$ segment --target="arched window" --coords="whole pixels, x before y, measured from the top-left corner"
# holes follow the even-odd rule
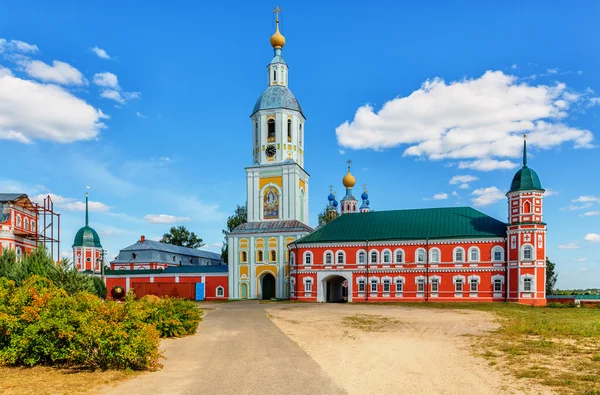
[[[376,264],[378,261],[378,255],[377,251],[372,251],[370,254],[370,263],[372,264]]]
[[[523,248],[523,260],[533,260],[533,247],[529,245],[525,245]]]
[[[21,215],[17,215],[16,218],[16,226],[20,228],[22,225],[22,219]]]
[[[431,251],[430,262],[433,263],[439,263],[440,261],[440,250],[436,248],[433,248]]]
[[[345,262],[345,256],[344,252],[340,251],[338,251],[337,254],[337,264],[339,265],[343,265]]]
[[[242,263],[246,263],[247,261],[247,253],[246,251],[242,251],[241,254],[241,261]]]
[[[275,140],[275,120],[272,118],[267,121],[268,127],[268,132],[267,141],[270,142],[274,142]]]
[[[288,142],[291,142],[292,140],[292,134],[291,127],[292,122],[291,119],[288,119],[287,124],[287,138]]]
[[[219,297],[224,297],[224,288],[220,286],[219,285],[216,289],[216,296]]]
[[[387,250],[386,249],[383,253],[383,263],[386,264],[390,264],[391,262],[391,251]]]
[[[270,258],[271,262],[275,262],[276,260],[276,252],[275,250],[271,250],[270,253]]]
[[[492,250],[492,260],[496,262],[500,262],[504,260],[504,252],[503,248],[499,246],[495,246]]]
[[[258,250],[257,253],[257,261],[258,263],[262,263],[264,260],[264,255],[262,250]]]
[[[421,248],[419,248],[418,250],[417,248],[415,260],[418,263],[425,263],[425,250]]]
[[[32,232],[36,232],[36,225],[35,220],[32,220],[31,223],[31,230]]]
[[[365,264],[366,260],[366,255],[365,251],[359,251],[358,256],[358,264]]]
[[[299,137],[298,135],[299,141],[299,146],[302,146],[303,134],[302,127],[302,123],[300,123],[299,126]]]
[[[276,76],[276,69],[274,69],[273,72],[273,79],[275,83],[277,79]]]
[[[295,260],[295,254],[292,252],[290,255],[290,263],[293,267]]]
[[[312,253],[310,252],[305,252],[304,257],[304,264],[307,265],[311,265],[312,263]]]
[[[469,262],[479,262],[480,258],[479,253],[479,249],[476,247],[471,247],[469,250]]]
[[[25,216],[24,223],[24,228],[25,230],[29,230],[29,219],[26,217]]]
[[[462,247],[456,247],[454,250],[453,254],[454,256],[454,262],[464,262],[465,258],[464,254],[466,253]]]
[[[531,213],[531,203],[529,201],[525,201],[523,205],[523,213]]]
[[[176,260],[176,256],[174,254],[172,257],[173,262],[177,261]]]
[[[404,254],[403,250],[396,250],[395,253],[395,263],[403,263],[404,261]]]
[[[259,137],[258,124],[259,123],[255,122],[255,146],[258,146]]]
[[[326,265],[331,265],[333,262],[333,253],[328,251],[328,252],[325,253],[325,257],[324,262]]]

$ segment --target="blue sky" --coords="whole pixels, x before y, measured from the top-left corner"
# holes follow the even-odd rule
[[[282,54],[290,66],[289,85],[306,113],[306,170],[311,174],[310,205],[311,224],[325,204],[330,183],[340,196],[347,158],[351,158],[358,186],[367,183],[374,210],[463,205],[470,205],[501,220],[507,219],[505,193],[519,165],[523,131],[529,133],[529,162],[549,191],[543,213],[548,226],[548,256],[559,265],[559,288],[600,286],[600,188],[598,135],[600,107],[600,54],[593,50],[599,31],[596,21],[600,4],[586,0],[571,8],[564,2],[509,1],[491,5],[478,2],[327,2],[302,1],[277,4],[283,8],[281,30],[287,41]],[[268,40],[274,29],[273,2],[230,2],[224,5],[198,3],[173,5],[156,1],[108,1],[93,5],[74,1],[36,2],[22,1],[4,5],[0,18],[0,138],[4,161],[0,189],[37,195],[52,193],[62,215],[62,250],[69,253],[73,236],[84,220],[81,201],[89,184],[92,203],[91,221],[111,257],[142,235],[158,239],[170,226],[182,224],[196,232],[214,250],[219,250],[226,217],[245,200],[245,167],[252,163],[250,111],[266,85],[266,67],[273,54]]]

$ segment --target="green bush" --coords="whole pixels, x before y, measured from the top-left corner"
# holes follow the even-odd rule
[[[548,304],[547,302],[547,307],[552,308],[570,308],[575,307],[574,304],[575,303],[563,303],[553,302],[549,302]]]
[[[160,366],[158,361],[161,356],[158,350],[159,332],[153,325],[144,321],[147,316],[145,306],[135,301],[133,295],[129,296],[124,303],[104,302],[96,296],[85,293],[77,293],[70,295],[64,290],[56,286],[49,279],[34,275],[24,281],[21,287],[16,287],[15,282],[0,277],[0,364],[33,366],[39,364],[80,366],[89,368],[114,369],[155,370]]]
[[[160,333],[160,337],[179,337],[194,334],[202,317],[203,312],[192,302],[187,300],[175,298],[159,298],[155,296],[149,295],[140,299],[139,302],[145,310],[146,315],[144,319],[145,322],[153,324]]]

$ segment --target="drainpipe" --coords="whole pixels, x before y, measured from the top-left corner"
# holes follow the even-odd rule
[[[426,275],[425,294],[425,299],[426,303],[428,301],[429,291],[429,242],[427,237],[426,240]]]
[[[370,254],[368,249],[369,245],[369,243],[367,239],[366,242],[366,271],[365,292],[365,301],[368,302],[368,298],[370,291],[369,270]]]

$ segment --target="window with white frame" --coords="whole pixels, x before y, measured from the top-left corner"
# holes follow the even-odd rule
[[[476,247],[471,247],[469,250],[469,262],[479,262],[480,257],[479,253],[479,249]]]
[[[373,264],[378,262],[378,255],[377,251],[372,251],[370,254],[370,263]]]
[[[465,258],[464,257],[465,252],[463,248],[459,247],[458,247],[454,249],[454,262],[464,262]]]
[[[312,288],[313,282],[311,278],[307,278],[309,279],[304,279],[304,291],[308,293],[312,292]]]
[[[22,250],[20,246],[17,246],[16,249],[16,257],[17,261],[19,261],[20,263],[22,256]]]
[[[424,263],[425,261],[425,250],[421,248],[418,248],[416,252],[416,257],[415,261],[418,263]]]
[[[312,253],[310,252],[305,252],[304,257],[304,264],[307,265],[311,265],[313,260],[312,259]]]
[[[325,264],[327,265],[331,265],[333,261],[333,256],[332,252],[326,252],[325,255]]]
[[[532,246],[528,245],[527,245],[523,247],[523,260],[533,260],[533,250]]]
[[[358,282],[358,292],[363,293],[365,292],[365,279],[359,279]]]
[[[396,250],[395,253],[395,263],[403,263],[404,261],[404,252],[401,250]]]
[[[523,292],[532,292],[533,288],[533,279],[529,277],[527,277],[523,279]]]
[[[436,248],[433,248],[431,251],[431,257],[430,262],[433,263],[439,263],[440,261],[440,250]]]
[[[31,223],[31,230],[32,232],[36,232],[36,225],[35,220],[32,220]]]
[[[500,279],[495,279],[494,282],[494,292],[502,292],[502,280]]]
[[[478,292],[478,285],[479,281],[475,278],[471,278],[470,281],[470,292],[474,293]]]
[[[220,286],[216,288],[216,296],[219,297],[224,297],[224,288]]]
[[[539,234],[541,235],[538,235],[538,248],[543,248],[543,235]]]
[[[363,251],[359,251],[358,256],[358,263],[361,264],[365,264],[366,260],[366,253]]]
[[[417,291],[418,293],[422,293],[424,292],[425,284],[425,280],[421,278],[420,278],[418,279],[417,280]]]
[[[391,262],[391,252],[388,250],[387,250],[383,252],[383,263],[386,264],[390,264]]]
[[[384,293],[388,293],[390,292],[391,284],[391,280],[389,279],[384,279],[383,282],[383,291]]]
[[[24,223],[24,228],[25,230],[29,230],[29,219],[26,217],[25,216]]]
[[[496,262],[500,262],[503,261],[504,257],[504,252],[503,248],[499,246],[495,246],[492,250],[492,260]]]
[[[431,292],[434,293],[438,293],[439,291],[439,279],[435,278],[434,277],[431,281]]]
[[[17,227],[21,227],[22,225],[22,219],[21,215],[17,215],[16,218],[16,225]]]
[[[340,265],[344,264],[345,262],[345,256],[344,252],[340,251],[338,252],[337,253],[337,264]]]
[[[377,279],[371,279],[370,284],[370,292],[375,293],[377,293],[377,289],[378,283]]]
[[[396,290],[394,291],[397,293],[402,293],[403,291],[403,280],[399,279],[396,279],[395,286]]]
[[[511,249],[516,249],[516,236],[514,235],[512,235],[510,239],[511,247]]]
[[[463,291],[463,279],[461,278],[459,278],[455,280],[455,292],[460,293],[464,292]]]
[[[292,265],[293,267],[295,260],[295,255],[292,251],[292,253],[290,253],[290,265]]]

